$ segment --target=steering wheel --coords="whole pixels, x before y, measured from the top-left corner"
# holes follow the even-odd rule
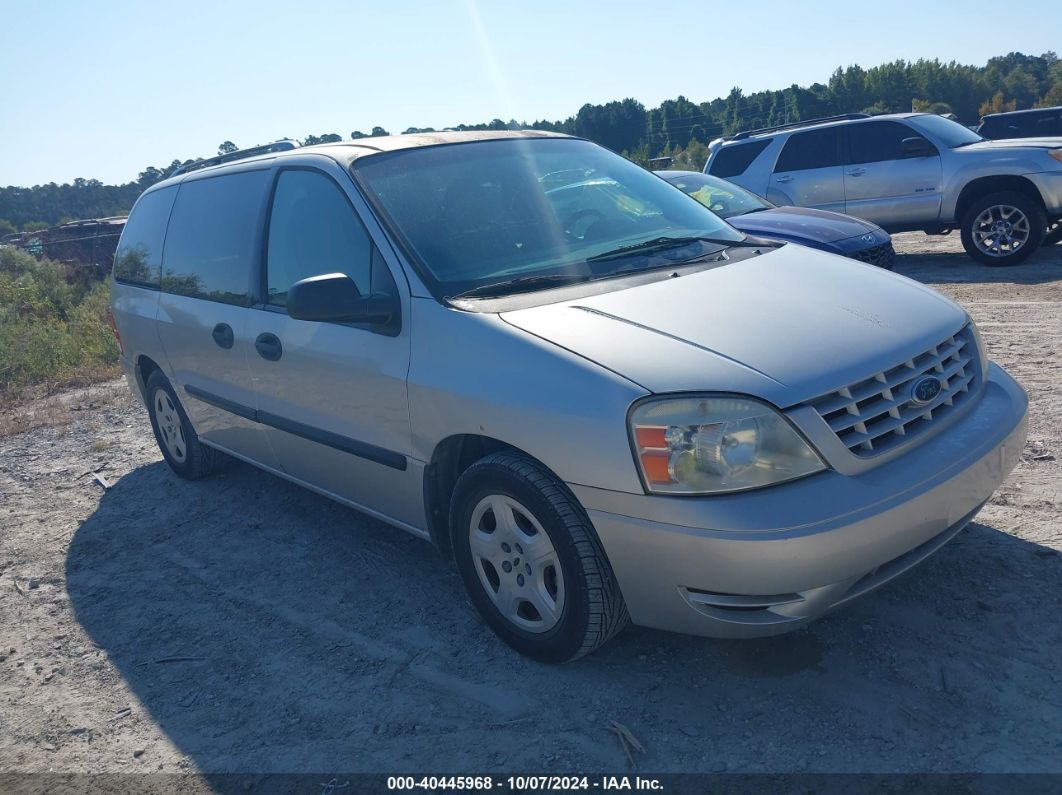
[[[604,217],[603,213],[595,209],[583,209],[575,212],[570,215],[562,222],[565,234],[577,237],[581,239],[594,222],[603,221]],[[583,231],[583,235],[573,235],[573,228],[577,222],[590,217],[594,219]]]

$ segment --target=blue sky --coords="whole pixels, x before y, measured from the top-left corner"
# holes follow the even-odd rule
[[[1036,55],[1059,46],[1062,15],[1056,0],[1009,1],[1001,27],[998,2],[968,0],[960,5],[919,2],[689,2],[673,0],[669,3],[525,0],[297,4],[293,2],[65,2],[0,0],[6,24],[0,32],[0,75],[4,76],[5,96],[0,118],[0,185],[29,185],[83,177],[118,183],[132,179],[147,165],[212,154],[226,138],[244,147],[276,139],[383,126],[394,132],[413,126],[442,126],[500,119],[566,118],[584,103],[634,97],[649,107],[681,93],[698,102],[726,94],[734,84],[751,91],[824,81],[834,68],[852,63],[868,66],[895,59],[937,58],[977,64],[1013,49]]]

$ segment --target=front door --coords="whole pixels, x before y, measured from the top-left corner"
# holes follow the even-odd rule
[[[857,216],[887,228],[895,228],[922,223],[930,224],[938,220],[941,206],[942,165],[934,146],[912,128],[896,121],[871,121],[848,125],[848,148],[844,176],[847,214]],[[903,141],[909,138],[921,138],[934,154],[904,158]]]
[[[354,191],[340,187],[350,180],[337,166],[334,174],[320,169],[295,167],[280,169],[276,175],[266,238],[264,303],[254,311],[249,333],[258,343],[248,356],[258,396],[259,419],[284,471],[311,486],[415,527],[423,523],[421,474],[408,459],[412,445],[406,383],[409,361],[408,299],[397,288],[404,280],[396,262],[387,263],[354,206],[365,207]],[[403,305],[402,323],[388,330],[345,324],[296,320],[286,314],[287,291],[293,283],[307,277],[336,272],[351,276],[361,293],[386,292],[398,295]]]
[[[776,204],[815,208],[829,211],[844,212],[845,204],[845,189],[841,151],[841,135],[839,127],[826,127],[813,130],[791,134],[784,145],[776,163],[768,185],[767,199]]]

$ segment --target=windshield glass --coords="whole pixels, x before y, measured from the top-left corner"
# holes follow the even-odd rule
[[[557,281],[607,277],[612,273],[627,272],[638,258],[651,268],[653,258],[691,259],[744,239],[743,235],[657,177],[622,157],[586,141],[560,138],[516,138],[410,149],[365,157],[355,163],[353,173],[413,258],[429,286],[437,295],[451,296],[493,284],[528,277],[557,276]],[[632,250],[616,258],[600,257],[625,246],[669,238],[710,237],[724,242],[720,244],[686,243],[673,251],[658,245]]]
[[[662,177],[694,198],[721,218],[725,219],[760,210],[771,209],[773,205],[741,187],[720,178],[696,173],[673,175],[666,172],[659,172]]]
[[[942,144],[950,148],[955,148],[985,140],[983,137],[957,122],[935,115],[926,115],[912,116],[908,120],[911,125],[926,131],[936,138]]]

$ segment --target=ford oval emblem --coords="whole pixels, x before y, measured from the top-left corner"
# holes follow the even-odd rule
[[[916,380],[911,389],[911,402],[920,405],[924,405],[929,403],[939,395],[942,389],[942,384],[939,378],[935,376],[926,376]]]

